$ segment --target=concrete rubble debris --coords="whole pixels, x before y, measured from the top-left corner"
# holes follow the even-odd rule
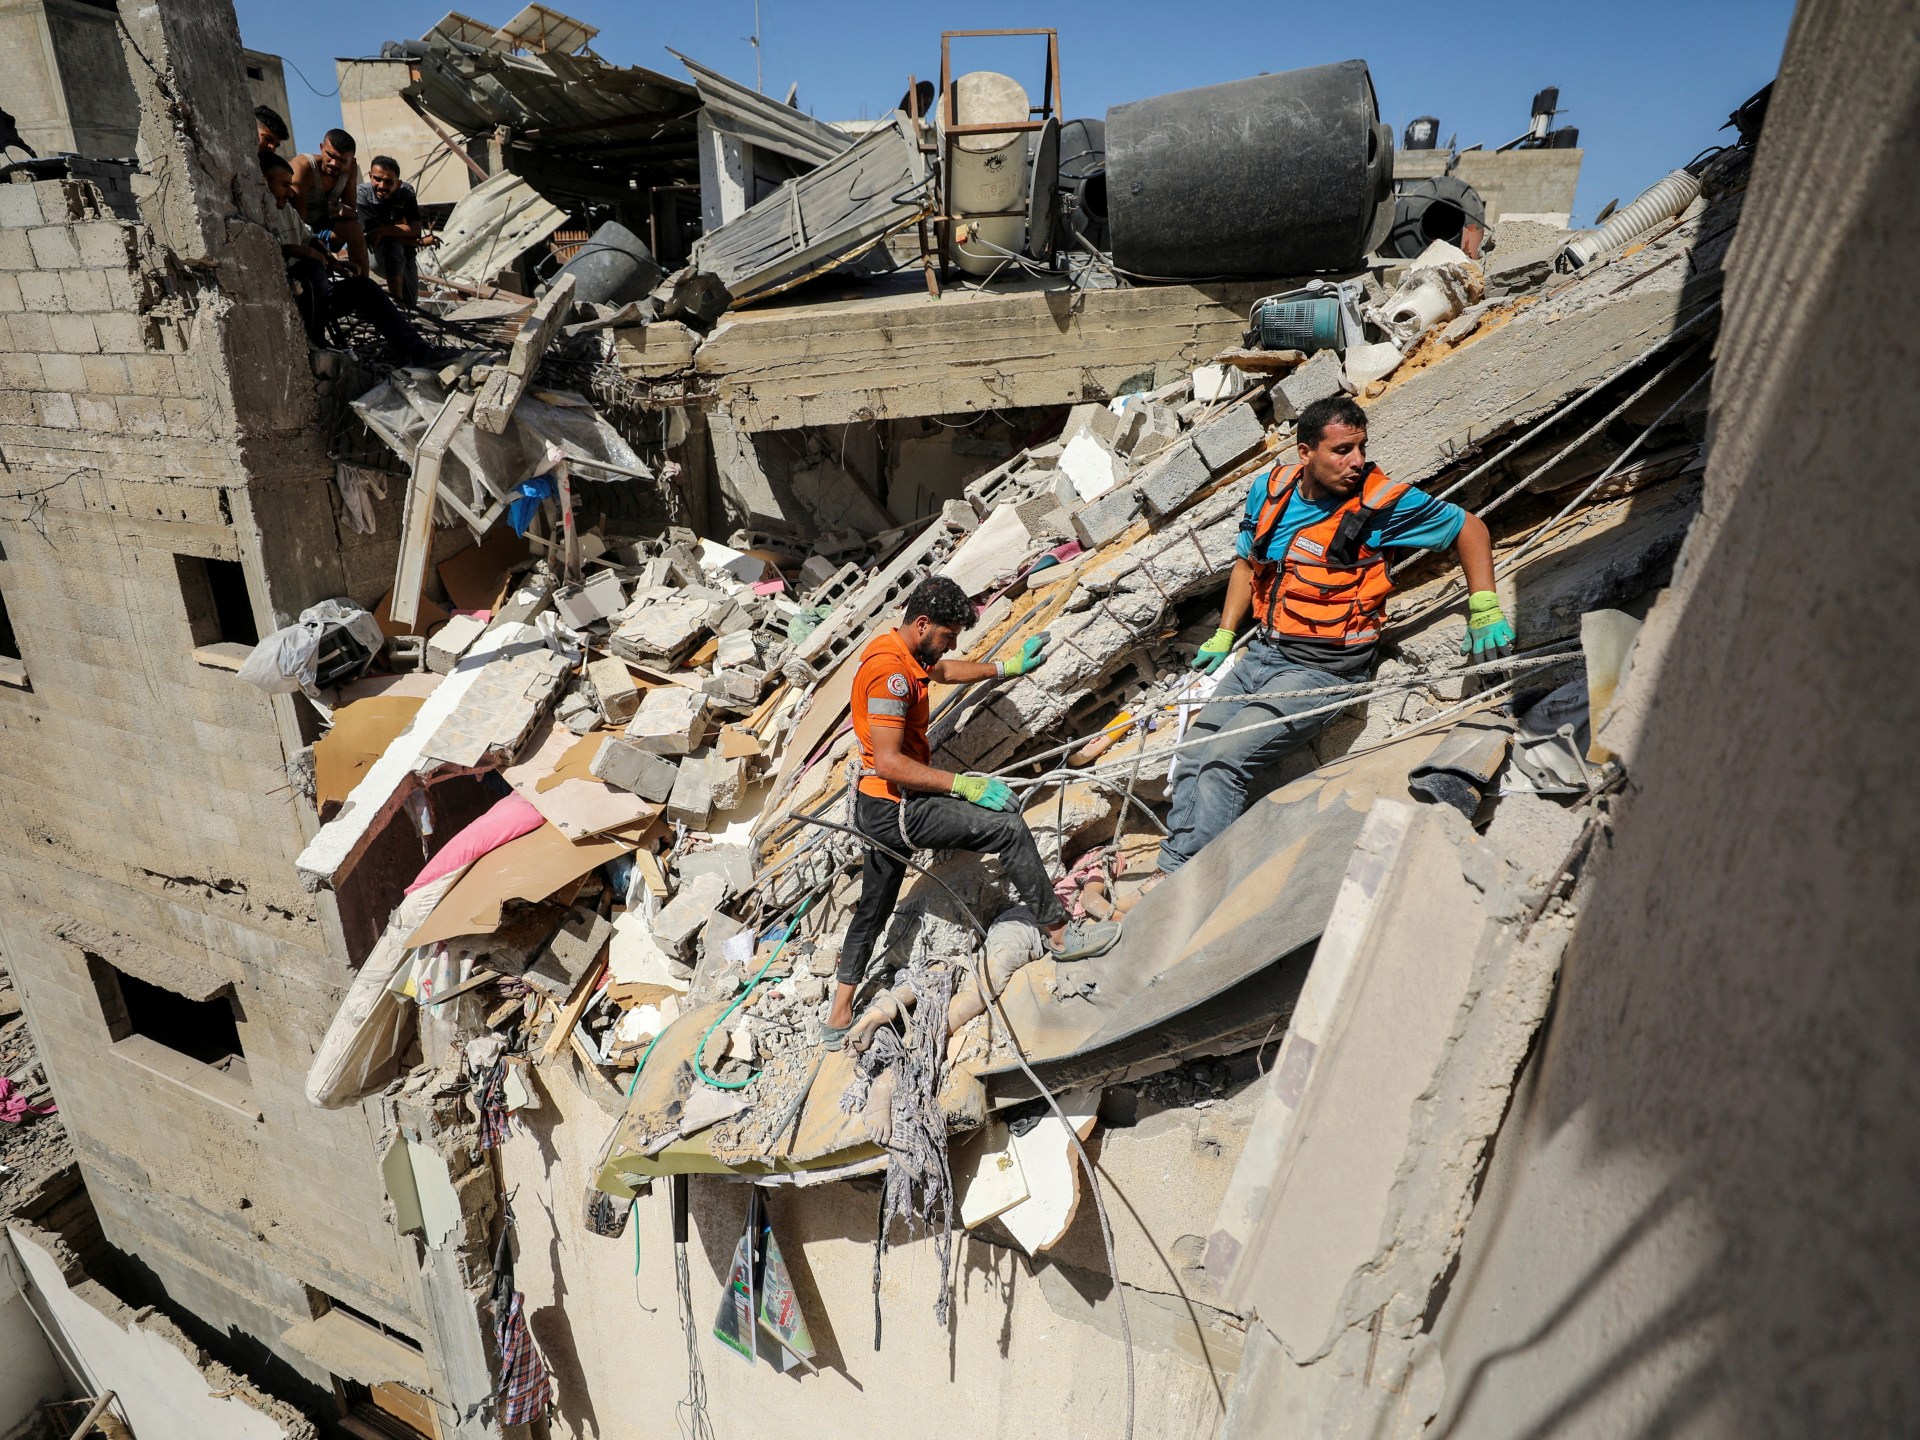
[[[22,477],[4,552],[0,668],[9,812],[0,1043],[0,1206],[96,1204],[63,1232],[109,1238],[233,1354],[343,1400],[343,1430],[490,1440],[535,1420],[572,1434],[693,1397],[733,1428],[791,1428],[849,1377],[814,1353],[794,1297],[897,1296],[886,1254],[911,1245],[955,1354],[1059,1352],[1087,1379],[1128,1332],[1141,1378],[1021,1398],[1026,1431],[1244,1434],[1296,1415],[1303,1433],[1413,1436],[1463,1398],[1448,1307],[1483,1304],[1448,1279],[1490,1245],[1480,1188],[1527,1084],[1560,969],[1609,864],[1614,820],[1663,762],[1650,695],[1677,634],[1663,594],[1726,562],[1730,515],[1701,514],[1713,434],[1717,366],[1753,365],[1756,280],[1722,332],[1722,264],[1748,204],[1756,119],[1587,236],[1523,217],[1570,212],[1578,157],[1538,136],[1431,162],[1482,170],[1457,232],[1380,251],[1395,167],[1429,165],[1370,121],[1340,143],[1368,159],[1339,266],[1263,275],[1243,244],[1223,280],[1151,281],[1116,269],[1086,179],[1105,170],[1092,125],[1060,116],[1052,31],[1046,87],[997,119],[1023,187],[1058,160],[1056,186],[976,217],[944,191],[976,155],[933,86],[878,122],[838,126],[687,60],[688,80],[601,59],[593,25],[538,5],[496,27],[459,13],[341,69],[341,101],[366,161],[392,147],[421,191],[452,174],[443,244],[418,254],[420,354],[397,357],[345,320],[307,346],[274,257],[237,48],[166,1],[125,16],[138,121],[104,162],[67,143],[0,176],[0,338],[11,338],[0,439]],[[1458,567],[1399,556],[1375,669],[1301,697],[1326,721],[1216,842],[1149,886],[1218,676],[1202,676],[1254,487],[1294,460],[1307,407],[1346,394],[1366,405],[1369,453],[1388,474],[1481,517],[1518,655],[1469,665]],[[905,696],[854,691],[859,660],[930,575],[958,583],[960,688],[932,673],[928,764],[1001,782],[1071,918],[1122,921],[1113,951],[1065,962],[998,859],[918,849],[839,1041],[828,1032],[870,845],[852,764],[866,722]],[[773,1402],[693,1378],[712,1327],[664,1296],[706,1294],[705,1250],[743,1355],[794,1379]],[[310,1436],[312,1424],[197,1362],[185,1385],[205,1433]],[[153,705],[161,632],[100,607],[109,568],[144,617],[184,609],[191,696]],[[903,1358],[869,1378],[884,1414],[925,1400],[934,1342],[899,1323]],[[116,788],[110,808],[29,793],[85,753]],[[78,1271],[14,1224],[12,1246],[62,1305]],[[21,1137],[59,1136],[87,1166],[60,1198]],[[187,805],[144,777],[187,752],[211,757]],[[1156,105],[1121,107],[1116,172],[1147,163],[1135,128]],[[883,1196],[872,1258],[841,1254],[875,1216],[845,1184]],[[104,582],[79,604],[69,534]],[[313,1126],[282,1124],[293,1091],[307,1094]],[[1007,76],[947,78],[970,101]],[[632,1326],[596,1346],[583,1315]],[[1315,74],[1358,88],[1358,61]]]

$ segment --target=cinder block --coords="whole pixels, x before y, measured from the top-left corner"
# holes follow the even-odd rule
[[[38,423],[49,428],[68,429],[78,429],[80,424],[73,397],[65,393],[41,393],[34,397]]]
[[[456,614],[449,619],[429,638],[426,650],[427,669],[440,674],[450,674],[464,654],[487,628],[487,623],[472,616]],[[168,401],[168,405],[181,402]]]
[[[1104,495],[1079,507],[1073,514],[1072,521],[1076,535],[1085,548],[1094,549],[1106,544],[1124,532],[1132,522],[1139,510],[1139,495],[1133,487],[1127,486],[1110,491]]]
[[[126,311],[115,311],[95,317],[99,351],[103,353],[135,355],[149,352],[148,338],[140,316]],[[144,393],[162,393],[137,387],[143,389]]]
[[[102,347],[92,317],[84,315],[56,314],[48,317],[55,348],[62,352],[76,355],[99,353]]]
[[[62,275],[56,272],[30,271],[20,275],[18,279],[23,309],[42,314],[64,313],[69,309]]]
[[[46,353],[55,349],[48,316],[40,313],[24,312],[4,317],[11,347],[14,352]]]
[[[76,393],[90,390],[82,357],[63,354],[51,354],[41,357],[41,370],[45,380],[44,389]]]
[[[79,427],[104,434],[112,434],[117,430],[118,422],[117,413],[110,397],[77,394],[72,397],[78,416]]]
[[[587,667],[586,676],[593,688],[601,716],[610,724],[623,725],[632,718],[639,708],[641,693],[625,664],[616,658],[609,657],[591,661]]]
[[[1145,504],[1154,515],[1163,517],[1180,509],[1212,480],[1212,472],[1190,438],[1182,442],[1158,462],[1141,481],[1140,488]]]
[[[110,396],[122,395],[130,392],[130,377],[126,362],[121,356],[79,356],[84,372],[86,388],[97,395]]]
[[[1310,404],[1317,400],[1344,392],[1344,367],[1338,354],[1330,349],[1317,352],[1276,386],[1273,392],[1276,419],[1292,420]]]
[[[107,269],[116,267],[124,269],[130,265],[129,228],[119,223],[111,221],[93,221],[74,227],[73,234],[82,264],[92,268]]]
[[[668,822],[680,822],[694,828],[706,828],[716,805],[715,791],[717,778],[714,763],[717,758],[710,755],[690,756],[681,763],[663,814]]]
[[[63,273],[60,278],[66,293],[66,308],[78,313],[99,313],[115,308],[110,296],[106,272],[99,270],[76,270]]]
[[[12,313],[22,311],[25,306],[18,275],[12,273],[0,272],[0,313]]]
[[[39,199],[33,187],[27,184],[8,183],[0,185],[0,227],[23,230],[40,227],[45,222]]]
[[[120,415],[124,433],[136,435],[157,435],[163,433],[164,426],[160,400],[149,396],[134,395],[117,397],[114,402]]]
[[[0,228],[0,270],[15,272],[34,269],[34,263],[26,229]],[[15,187],[0,186],[0,195]]]
[[[213,409],[209,402],[200,399],[167,397],[162,399],[163,429],[168,435],[186,436],[205,435],[212,421]]]
[[[71,231],[64,225],[45,226],[28,231],[29,242],[37,266],[43,269],[59,270],[80,268],[81,262]]]
[[[676,685],[666,685],[649,690],[625,732],[626,737],[642,748],[655,754],[686,755],[698,748],[706,731],[706,697],[695,691]]]
[[[680,767],[670,760],[642,748],[637,744],[621,737],[608,737],[590,764],[590,773],[604,782],[656,803],[665,803],[675,789]]]
[[[654,939],[670,954],[682,954],[692,938],[706,923],[717,906],[724,901],[727,891],[726,881],[718,874],[703,874],[688,880],[655,917],[652,928]]]
[[[1196,429],[1191,440],[1210,470],[1216,473],[1225,471],[1260,447],[1265,437],[1265,428],[1250,405],[1239,404]]]

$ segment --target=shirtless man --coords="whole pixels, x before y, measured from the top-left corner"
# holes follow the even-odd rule
[[[356,143],[350,133],[337,128],[325,132],[318,153],[297,155],[292,162],[293,180],[302,218],[313,231],[327,239],[330,253],[345,244],[354,273],[365,278],[369,273],[367,246],[355,204],[361,174],[355,157]]]

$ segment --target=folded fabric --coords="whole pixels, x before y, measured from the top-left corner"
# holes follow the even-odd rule
[[[462,829],[445,844],[405,889],[410,894],[444,875],[465,867],[508,842],[539,828],[544,819],[539,810],[515,792],[497,801],[489,810]]]

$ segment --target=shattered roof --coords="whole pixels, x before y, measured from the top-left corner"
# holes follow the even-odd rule
[[[791,106],[774,100],[668,48],[692,72],[708,121],[719,130],[754,145],[808,164],[821,165],[852,146],[854,137]]]
[[[595,57],[551,51],[527,56],[458,42],[440,33],[392,48],[412,59],[418,76],[402,95],[459,133],[474,134],[505,126],[516,141],[535,144],[568,171],[590,174],[601,167],[636,167],[697,174],[693,118],[701,106],[699,93],[688,83],[641,67],[611,66]],[[626,187],[627,173],[619,175],[621,189]]]

